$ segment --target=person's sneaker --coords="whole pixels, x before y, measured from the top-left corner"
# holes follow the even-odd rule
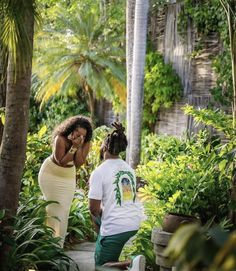
[[[129,271],[145,271],[145,267],[146,261],[145,256],[141,255],[139,255],[135,257],[132,261],[131,268],[130,267]]]

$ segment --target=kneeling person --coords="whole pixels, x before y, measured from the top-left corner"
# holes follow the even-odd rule
[[[129,265],[131,261],[118,262],[122,250],[125,244],[130,238],[136,234],[140,226],[142,215],[141,204],[137,201],[136,194],[136,179],[134,171],[128,164],[119,157],[120,152],[126,151],[127,141],[122,125],[118,123],[114,123],[115,130],[105,138],[100,150],[103,163],[93,171],[90,178],[89,199],[89,204],[90,212],[95,219],[96,224],[100,224],[100,229],[96,244],[95,257],[95,262],[96,266],[105,266],[114,267],[125,270]],[[145,257],[140,255],[133,260],[133,264],[130,270],[140,271],[144,271],[145,267]]]

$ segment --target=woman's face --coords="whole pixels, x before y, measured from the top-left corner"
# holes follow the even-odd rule
[[[72,132],[74,133],[72,133],[74,138],[83,137],[83,139],[85,139],[87,132],[87,130],[83,128],[79,127],[77,128]]]

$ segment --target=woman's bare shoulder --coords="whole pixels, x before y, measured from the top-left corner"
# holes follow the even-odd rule
[[[53,145],[58,146],[68,146],[69,144],[68,140],[63,136],[61,135],[57,135],[54,139]]]

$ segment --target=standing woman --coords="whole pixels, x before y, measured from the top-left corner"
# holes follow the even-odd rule
[[[53,229],[56,237],[61,237],[60,245],[63,247],[67,229],[70,207],[73,199],[76,185],[76,167],[79,167],[84,164],[89,151],[91,138],[92,138],[92,127],[89,119],[83,116],[74,116],[67,119],[54,129],[52,136],[52,155],[45,160],[42,165],[38,176],[39,184],[45,200],[50,201],[56,201],[59,203],[54,203],[47,205],[46,209],[47,215],[47,219],[46,224]]]

